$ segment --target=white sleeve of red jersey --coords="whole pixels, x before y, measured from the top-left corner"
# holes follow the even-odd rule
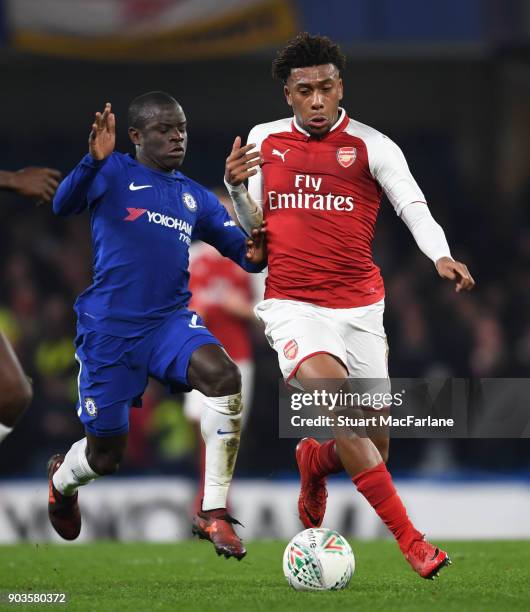
[[[250,235],[252,230],[260,226],[263,219],[262,204],[263,206],[262,183],[262,172],[260,166],[256,167],[257,173],[249,178],[248,183],[248,191],[244,184],[236,186],[231,185],[225,180],[225,185],[232,200],[234,206],[234,210],[240,224],[247,234]],[[250,131],[247,143],[255,143],[256,131],[261,126],[257,126]],[[263,138],[261,138],[258,147],[260,149]]]
[[[405,158],[400,148],[390,139],[378,132],[370,140],[368,148],[369,167],[372,175],[379,184],[392,204],[398,216],[401,216],[404,207],[414,202],[426,202],[425,197],[411,173]]]
[[[369,164],[372,175],[381,186],[397,213],[405,223],[411,232],[420,250],[435,263],[441,257],[452,257],[443,229],[433,218],[427,205],[424,195],[411,173],[405,158],[400,148],[389,138],[377,132],[370,143],[369,154]]]
[[[452,258],[448,244],[443,229],[433,218],[427,205],[420,202],[413,202],[405,207],[402,211],[401,217],[411,232],[420,250],[435,263],[442,257],[447,257]]]
[[[251,197],[261,210],[263,207],[263,177],[261,167],[257,166],[257,173],[249,178],[248,183],[248,191]],[[261,125],[258,125],[252,128],[247,139],[247,144],[255,143],[258,151],[261,151],[261,146],[263,141],[267,134],[263,130]]]

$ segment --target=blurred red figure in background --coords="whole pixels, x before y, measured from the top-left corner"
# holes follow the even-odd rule
[[[243,425],[248,417],[248,411],[251,407],[254,376],[254,367],[250,334],[250,323],[254,319],[253,308],[259,293],[253,286],[253,278],[241,270],[229,260],[205,243],[194,243],[190,250],[190,281],[189,286],[192,293],[190,308],[200,314],[208,328],[218,337],[229,354],[240,369],[242,381],[242,395],[245,400],[246,409],[243,414]],[[204,484],[205,448],[200,431],[200,417],[203,406],[203,395],[195,390],[185,396],[184,407],[185,415],[194,423],[197,442],[200,479],[193,510],[200,507]]]

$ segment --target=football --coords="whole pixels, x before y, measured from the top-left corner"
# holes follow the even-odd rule
[[[355,569],[355,559],[352,549],[344,537],[334,530],[323,528],[310,528],[299,533],[288,543],[283,556],[283,570],[288,583],[296,590],[310,590],[315,591],[344,589],[350,581]]]

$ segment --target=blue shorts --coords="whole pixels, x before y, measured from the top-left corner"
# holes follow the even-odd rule
[[[174,313],[157,328],[142,337],[124,338],[101,334],[83,327],[78,323],[78,334],[75,341],[76,357],[80,367],[78,377],[79,399],[77,406],[77,413],[86,430],[96,436],[109,436],[127,433],[129,426],[129,411],[135,399],[142,395],[148,383],[148,377],[152,377],[169,386],[173,392],[188,391],[187,371],[191,356],[196,349],[205,344],[222,345],[207,329],[199,315],[184,308]]]

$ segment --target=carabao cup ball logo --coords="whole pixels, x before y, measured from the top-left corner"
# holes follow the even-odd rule
[[[84,402],[84,406],[86,411],[89,416],[96,416],[98,411],[97,406],[93,398],[86,398]]]
[[[197,204],[195,199],[190,193],[186,192],[182,194],[182,198],[183,202],[188,209],[192,212],[195,212],[197,209]]]

